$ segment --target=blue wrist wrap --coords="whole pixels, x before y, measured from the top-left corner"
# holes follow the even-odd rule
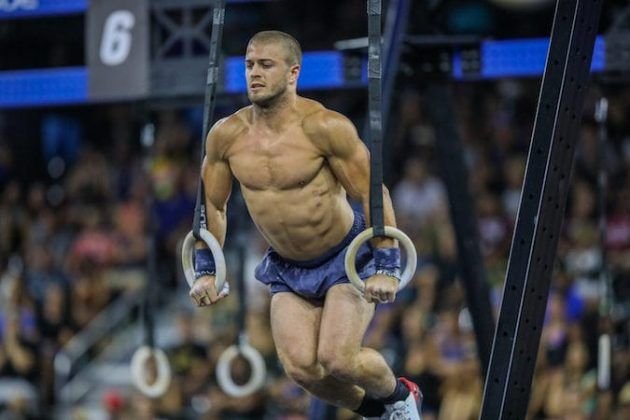
[[[195,249],[195,279],[203,276],[212,275],[216,274],[216,268],[214,258],[211,250],[206,248],[200,249]]]
[[[401,265],[400,260],[400,248],[375,248],[373,251],[373,255],[375,263],[376,270],[399,270]]]

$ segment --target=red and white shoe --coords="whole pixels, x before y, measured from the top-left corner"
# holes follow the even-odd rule
[[[423,397],[418,385],[405,378],[402,377],[398,379],[409,389],[409,396],[404,400],[398,401],[390,405],[386,405],[386,412],[381,416],[381,420],[421,420],[420,408]]]
[[[409,390],[409,395],[405,400],[397,401],[392,404],[386,405],[386,411],[379,417],[362,418],[365,420],[421,420],[420,408],[423,397],[418,385],[405,378],[401,377],[399,379]]]

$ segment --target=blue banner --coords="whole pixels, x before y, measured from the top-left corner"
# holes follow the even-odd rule
[[[0,0],[0,20],[30,17],[37,17],[61,15],[82,13],[87,9],[88,0]]]
[[[544,70],[549,44],[549,38],[539,38],[537,39],[521,39],[483,42],[481,46],[481,61],[482,65],[480,77],[486,79],[505,77],[536,77],[541,75]],[[605,52],[603,36],[598,36],[595,44],[591,66],[591,72],[601,72],[604,68]]]
[[[88,103],[98,102],[100,98],[89,98],[87,91],[88,71],[84,68],[63,68],[61,69],[48,69],[0,72],[0,108]],[[477,74],[463,74],[459,53],[454,54],[453,67],[453,78],[463,80],[493,79],[509,77],[540,77],[544,69],[549,40],[542,38],[483,42],[480,49],[481,57],[481,68]],[[344,55],[337,51],[305,52],[303,59],[303,66],[298,85],[298,90],[331,89],[364,86],[367,79],[365,62],[363,63],[361,83],[356,81],[347,81],[344,76]],[[246,92],[244,57],[227,57],[225,64],[224,92],[232,94]],[[605,63],[605,39],[600,36],[596,40],[591,69],[593,73],[604,71]]]
[[[87,87],[87,70],[81,67],[0,72],[0,108],[10,108],[55,105],[80,104],[88,102]]]
[[[74,14],[84,13],[89,6],[89,0],[0,0],[0,20],[14,19],[19,18],[30,18]],[[272,0],[227,0],[227,3],[248,3],[267,2]]]

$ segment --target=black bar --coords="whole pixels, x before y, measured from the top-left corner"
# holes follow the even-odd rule
[[[602,0],[559,0],[556,7],[549,50],[540,94],[515,232],[512,243],[500,315],[494,341],[480,419],[525,419],[544,317],[555,255],[569,188],[569,181],[592,57]]]
[[[455,231],[461,276],[465,287],[467,302],[473,323],[479,359],[484,375],[487,373],[495,324],[490,298],[490,291],[487,281],[487,277],[479,244],[478,224],[468,183],[469,175],[464,159],[464,154],[456,127],[455,115],[449,91],[443,83],[433,82],[425,89],[430,102],[428,113],[436,130],[436,145],[441,171],[447,190],[451,219]]]
[[[246,280],[245,270],[246,264],[246,257],[247,241],[245,232],[238,232],[239,238],[237,241],[237,245],[236,250],[238,258],[238,272],[237,283],[238,303],[239,305],[236,320],[236,324],[240,335],[246,334],[246,317],[247,313]]]
[[[156,308],[157,288],[159,281],[157,277],[156,260],[155,229],[152,230],[147,241],[148,250],[147,259],[147,279],[145,284],[144,297],[142,307],[142,316],[145,335],[145,344],[151,348],[155,348],[154,327],[154,308]],[[152,212],[151,207],[147,211]]]
[[[597,364],[597,379],[598,391],[603,392],[609,391],[611,386],[611,367],[610,362],[612,358],[610,343],[613,332],[611,314],[613,299],[612,293],[611,274],[609,268],[606,248],[607,236],[607,206],[608,172],[606,165],[606,159],[608,140],[607,120],[608,114],[608,99],[602,96],[596,104],[595,117],[598,129],[597,174],[597,201],[600,255],[599,278],[600,295],[599,310],[599,336]]]
[[[147,247],[147,277],[144,288],[143,302],[141,308],[141,314],[145,336],[145,344],[151,348],[155,348],[154,327],[154,309],[157,305],[158,291],[160,283],[157,272],[156,233],[157,228],[153,208],[153,194],[148,194],[144,202],[145,211],[148,216],[147,226],[148,236],[146,243]],[[153,147],[155,138],[155,127],[146,117],[147,121],[142,128],[140,139],[143,147],[145,161],[149,162],[152,155],[151,148]],[[143,165],[147,169],[150,165]]]
[[[203,131],[201,145],[201,150],[202,162],[205,155],[205,147],[206,139],[212,123],[216,99],[216,91],[219,69],[219,56],[221,45],[224,26],[225,8],[225,0],[215,0],[214,5],[210,47],[209,56],[209,62],[205,93],[204,110]],[[196,238],[200,239],[199,232],[201,228],[207,228],[205,201],[205,192],[202,179],[200,177],[193,221],[193,233]]]
[[[381,80],[381,0],[368,0],[367,6],[368,18],[368,83],[369,105],[369,142],[371,155],[370,180],[370,224],[374,229],[374,236],[384,236],[383,195],[382,185],[383,181],[382,136],[382,120],[381,97],[382,93]]]
[[[603,97],[599,99],[596,105],[595,119],[597,123],[598,140],[597,157],[597,201],[598,223],[600,250],[601,248],[599,277],[602,294],[600,302],[600,317],[609,317],[612,303],[610,278],[610,274],[607,262],[606,241],[607,243],[607,201],[608,179],[608,169],[606,166],[606,159],[608,140],[608,132],[607,128],[608,114],[608,102],[607,98]]]
[[[407,28],[411,6],[411,0],[390,0],[386,15],[385,31],[384,35],[385,55],[385,61],[383,62],[382,89],[382,131],[387,134],[388,118],[390,111],[390,106],[398,73],[403,42]]]

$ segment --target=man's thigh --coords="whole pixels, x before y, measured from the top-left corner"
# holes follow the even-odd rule
[[[319,353],[341,352],[353,354],[360,350],[364,335],[374,313],[375,305],[366,301],[358,290],[352,285],[348,283],[334,285],[327,293],[323,311],[319,336]]]
[[[295,294],[287,292],[281,292],[273,295],[271,302],[271,321],[272,333],[278,355],[284,364],[290,363],[295,366],[307,367],[316,364],[319,331],[321,320],[322,306],[308,301]]]

